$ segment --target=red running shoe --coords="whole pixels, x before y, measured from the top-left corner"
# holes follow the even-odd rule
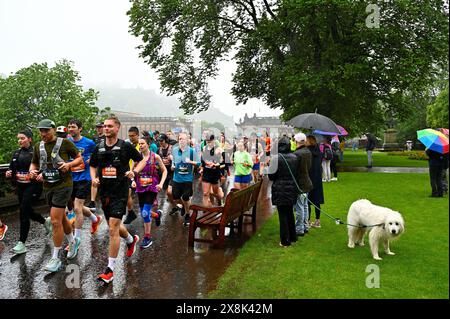
[[[96,215],[97,219],[97,222],[92,222],[91,225],[91,234],[95,234],[97,232],[98,228],[101,223],[103,219],[102,216],[98,215]]]
[[[107,267],[104,273],[99,275],[97,278],[100,281],[102,281],[106,283],[110,283],[113,279],[114,278],[113,271],[108,267]]]
[[[133,238],[133,242],[129,244],[127,244],[128,250],[127,248],[126,256],[129,257],[130,257],[135,253],[137,244],[139,240],[139,236],[138,235],[134,235]]]

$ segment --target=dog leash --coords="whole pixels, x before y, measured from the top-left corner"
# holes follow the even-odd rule
[[[334,220],[337,225],[345,225],[358,228],[366,228],[375,227],[383,225],[383,223],[379,224],[371,225],[355,225],[347,223],[343,221],[339,218],[334,217],[331,215],[325,212],[323,209],[319,208],[307,197],[307,201],[313,206],[317,209],[318,209],[329,218],[333,220]],[[296,186],[300,193],[304,194],[305,193],[299,186],[296,179],[295,178],[288,163],[284,156],[280,153],[279,154],[283,159],[287,167]]]

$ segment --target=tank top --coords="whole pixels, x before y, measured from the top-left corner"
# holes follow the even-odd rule
[[[153,192],[157,193],[158,191],[156,186],[159,184],[159,177],[156,159],[155,153],[151,152],[150,151],[150,155],[143,170],[139,173],[135,180],[136,182],[136,192],[139,193],[149,192]]]

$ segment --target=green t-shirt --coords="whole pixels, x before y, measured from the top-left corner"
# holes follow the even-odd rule
[[[252,157],[251,156],[248,152],[244,152],[236,151],[233,158],[234,159],[235,175],[239,176],[243,176],[251,174],[253,165]],[[246,166],[244,166],[244,163],[249,164]]]
[[[45,190],[56,189],[67,187],[72,187],[73,184],[72,179],[72,174],[70,170],[65,173],[59,171],[60,177],[60,181],[53,183],[49,183],[44,181],[43,185]],[[77,148],[74,143],[66,139],[64,139],[60,148],[59,152],[59,156],[66,162],[68,162],[70,158],[75,158],[79,152]],[[56,144],[56,138],[53,142],[45,143],[45,147],[47,154],[47,166],[50,170],[53,166],[51,159],[51,154],[53,149]],[[39,165],[40,154],[39,147],[39,143],[37,143],[34,148],[32,163]]]

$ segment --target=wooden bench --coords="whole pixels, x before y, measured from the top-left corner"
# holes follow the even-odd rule
[[[240,190],[232,189],[226,197],[224,206],[214,207],[207,207],[196,205],[191,205],[190,209],[192,213],[190,217],[189,233],[188,246],[193,247],[195,241],[212,243],[216,248],[223,248],[225,237],[225,227],[229,226],[233,229],[236,228],[234,221],[238,218],[238,233],[242,234],[243,222],[244,216],[251,216],[253,229],[256,229],[256,211],[258,199],[262,183],[262,180],[245,189]],[[195,232],[197,228],[212,230],[212,239],[200,238],[195,238]],[[245,213],[251,210],[251,213]]]

